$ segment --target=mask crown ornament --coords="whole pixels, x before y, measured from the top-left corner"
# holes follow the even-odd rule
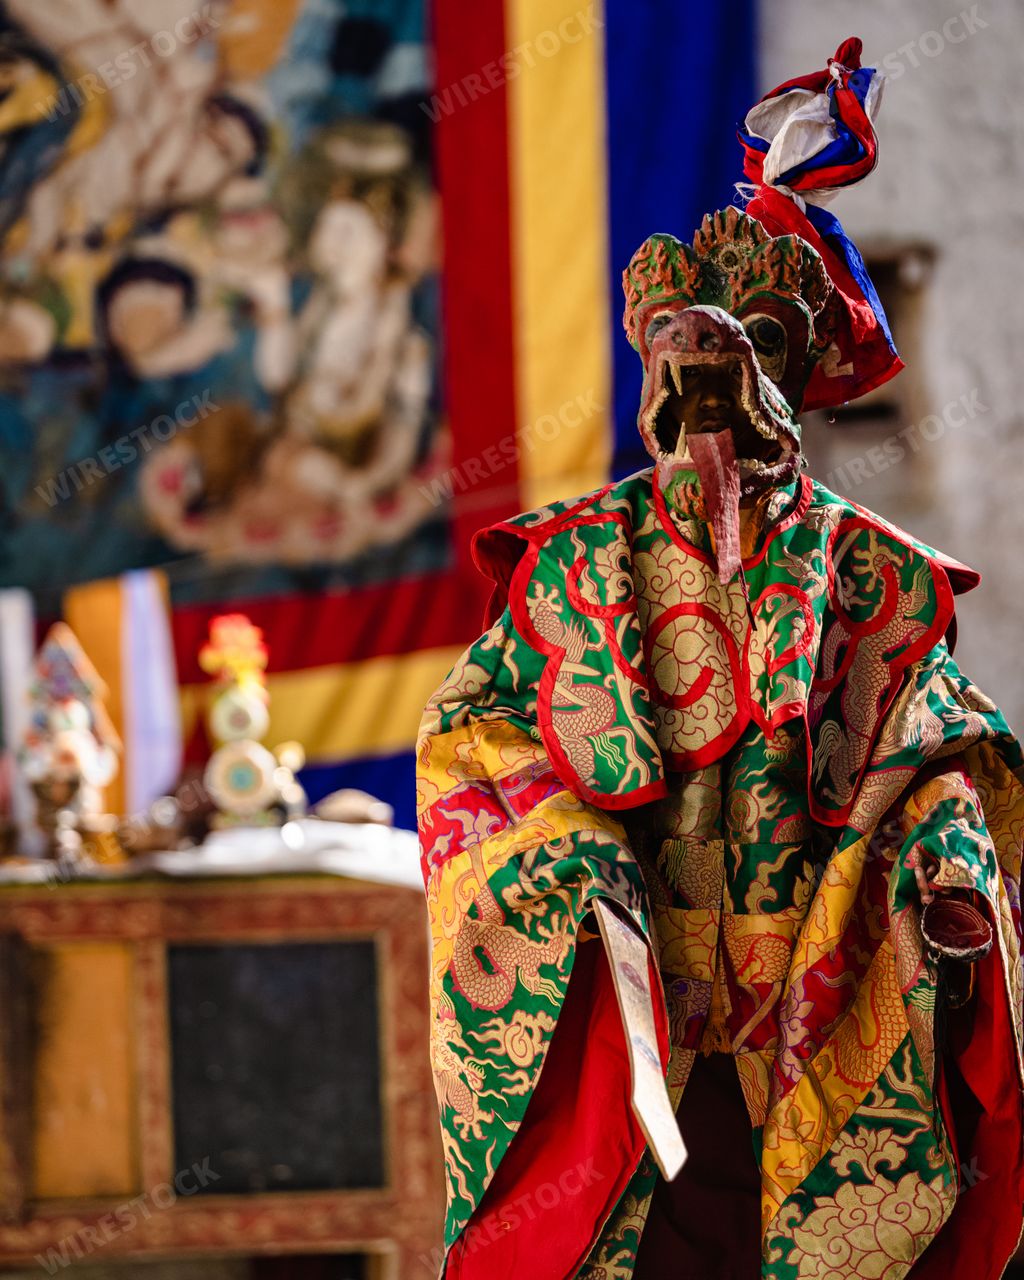
[[[708,523],[723,583],[740,567],[740,507],[751,507],[770,490],[794,480],[802,465],[798,412],[805,408],[834,407],[877,386],[902,368],[882,308],[863,262],[836,218],[823,208],[839,188],[861,180],[877,163],[877,141],[873,123],[881,98],[882,76],[860,65],[861,41],[850,37],[821,71],[789,81],[772,91],[747,114],[738,136],[744,150],[744,173],[754,184],[743,192],[747,210],[731,206],[706,215],[689,246],[669,234],[653,234],[638,248],[623,275],[625,330],[645,366],[638,424],[646,449],[656,461],[656,481],[673,509]]]
[[[626,304],[623,320],[628,338],[648,368],[651,318],[699,305],[713,306],[739,320],[751,339],[751,346],[761,366],[794,413],[799,411],[803,389],[815,364],[828,350],[832,340],[832,286],[818,252],[795,235],[772,237],[761,224],[734,206],[706,215],[690,246],[667,234],[654,234],[636,251],[622,278]]]
[[[739,470],[739,497],[745,499],[793,479],[800,467],[800,434],[794,414],[810,372],[830,344],[828,301],[832,290],[818,254],[795,236],[773,237],[739,209],[732,207],[706,216],[691,246],[663,233],[649,238],[634,256],[624,275],[626,331],[644,363],[644,381],[638,423],[647,451],[656,459],[663,483],[682,470],[691,478],[697,473],[693,436],[731,434],[730,464]]]
[[[835,218],[823,208],[838,188],[858,181],[874,167],[878,153],[873,121],[881,99],[882,79],[874,69],[860,67],[861,42],[845,40],[824,70],[782,84],[748,112],[738,135],[744,150],[744,172],[755,184],[745,192],[746,210],[731,206],[706,215],[689,245],[668,234],[653,234],[638,248],[624,274],[624,327],[645,368],[637,423],[646,448],[656,461],[655,482],[677,513],[706,522],[723,584],[741,569],[741,509],[756,506],[763,495],[794,480],[802,465],[798,413],[804,408],[832,407],[876,386],[901,368],[881,305],[860,257]]]

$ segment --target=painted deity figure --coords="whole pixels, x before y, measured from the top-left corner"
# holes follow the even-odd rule
[[[448,1182],[445,1277],[702,1280],[998,1277],[1017,1245],[1024,1202],[1019,881],[1024,812],[1021,752],[999,712],[954,662],[955,596],[978,582],[972,571],[819,484],[804,473],[797,411],[845,403],[901,367],[863,263],[819,198],[872,168],[880,82],[849,40],[822,73],[784,84],[749,113],[742,135],[753,198],[706,217],[691,244],[653,234],[624,272],[626,330],[645,367],[638,426],[654,465],[596,493],[519,516],[478,534],[476,558],[495,582],[489,625],[435,694],[422,721],[418,802],[433,943],[433,1054]],[[688,1153],[681,1172],[661,1169],[632,1084],[642,1054],[655,1058]],[[640,948],[641,964],[618,967],[602,921],[610,912]],[[649,1004],[654,1047],[629,1036],[628,1003]]]

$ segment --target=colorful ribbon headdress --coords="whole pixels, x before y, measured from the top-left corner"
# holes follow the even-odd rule
[[[877,159],[877,139],[873,122],[880,104],[884,79],[876,69],[861,67],[862,40],[852,37],[841,44],[825,70],[792,79],[774,89],[749,111],[738,133],[744,152],[744,173],[754,188],[746,210],[774,236],[796,233],[817,250],[836,289],[836,348],[813,372],[802,402],[803,410],[834,407],[863,394],[891,378],[903,367],[894,345],[885,313],[859,252],[846,235],[838,219],[824,208],[840,188],[859,182],[873,169]]]

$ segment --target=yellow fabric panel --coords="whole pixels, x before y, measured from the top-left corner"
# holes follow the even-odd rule
[[[267,682],[270,696],[270,727],[264,741],[270,747],[292,739],[304,745],[309,763],[338,762],[373,755],[388,755],[413,748],[424,705],[461,653],[461,647],[441,647],[406,655],[379,657],[355,663],[332,665],[270,675]],[[200,714],[205,714],[210,685],[195,685],[182,687],[183,740],[187,741]]]
[[[758,1127],[763,1125],[767,1116],[768,1101],[771,1084],[771,1072],[775,1053],[771,1050],[741,1050],[735,1054],[735,1062],[747,1110],[753,1126]]]
[[[523,507],[530,508],[599,486],[608,480],[611,454],[610,323],[607,289],[608,270],[603,28],[598,22],[602,6],[581,7],[578,0],[509,0],[506,11],[509,49],[522,49],[517,58],[518,74],[509,81],[512,223],[519,421],[526,436],[519,461]]]
[[[812,900],[793,955],[790,986],[798,975],[811,966],[839,942],[853,913],[860,890],[864,863],[868,856],[872,833],[867,833],[853,844],[832,857]]]
[[[492,875],[514,857],[576,832],[601,832],[615,844],[626,847],[626,835],[620,823],[610,815],[577,799],[565,788],[543,800],[522,817],[490,834],[478,826],[478,809],[469,802],[463,814],[449,807],[448,818],[462,821],[462,833],[457,839],[457,851],[432,876],[428,891],[428,907],[433,941],[432,974],[436,990],[450,964],[453,948],[467,912]],[[521,729],[509,723],[496,720],[469,725],[428,739],[420,753],[418,785],[421,793],[443,797],[466,782],[487,782],[545,760],[544,750]]]
[[[138,1164],[133,1013],[135,999],[132,946],[125,943],[65,943],[34,951],[34,966],[37,977],[37,1010],[40,1038],[34,1072],[32,1134],[34,1165],[30,1195],[40,1199],[98,1196],[129,1196],[141,1190]]]
[[[547,760],[544,747],[505,720],[476,720],[457,729],[430,737],[424,742],[420,755],[418,778],[418,812],[422,813],[449,793],[465,783],[469,776],[478,775],[497,779]]]
[[[512,858],[577,832],[603,831],[619,844],[626,845],[625,832],[613,818],[584,804],[567,791],[561,791],[539,804],[524,818],[476,844],[467,843],[432,880],[429,889],[429,911],[433,941],[432,972],[435,983],[440,983],[449,965],[453,947],[467,911],[491,876]]]
[[[63,605],[64,617],[98,674],[107,686],[105,709],[121,741],[125,742],[125,717],[122,633],[123,625],[123,593],[118,579],[104,579],[72,588],[65,595]],[[107,812],[120,814],[125,812],[124,761],[113,781],[103,792]]]
[[[723,943],[728,954],[732,970],[737,982],[743,984],[766,983],[783,983],[789,975],[794,940],[803,920],[803,909],[798,908],[773,914],[753,914],[723,913]]]
[[[715,976],[719,930],[722,914],[719,909],[705,908],[672,908],[655,905],[653,909],[655,929],[659,943],[659,963],[662,973],[711,983]]]
[[[882,943],[857,991],[854,1003],[832,1036],[807,1065],[795,1088],[771,1109],[763,1131],[762,1174],[762,1221],[765,1232],[786,1198],[793,1194],[830,1147],[908,1035],[909,1028],[899,987],[891,942]]]

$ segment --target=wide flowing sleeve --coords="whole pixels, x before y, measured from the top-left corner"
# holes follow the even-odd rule
[[[1024,1208],[1024,1108],[1021,1063],[1020,875],[1024,812],[1020,749],[995,705],[962,674],[942,640],[910,665],[874,736],[867,761],[853,789],[845,825],[828,830],[830,847],[795,948],[783,998],[769,1112],[761,1147],[767,1259],[810,1276],[825,1255],[844,1276],[861,1267],[916,1280],[942,1280],[951,1275],[997,1280],[1017,1245]],[[963,960],[937,953],[926,940],[914,867],[935,864],[938,884],[976,907],[991,928],[992,946]],[[859,1214],[873,1225],[864,1237],[849,1229]]]
[[[931,721],[931,737],[922,736],[930,756],[894,814],[900,847],[890,876],[890,907],[903,1002],[933,1070],[937,1112],[953,1150],[957,1197],[937,1243],[914,1271],[914,1280],[936,1280],[952,1274],[995,1277],[1018,1245],[1024,1211],[1024,1104],[1022,1098],[1021,1024],[1022,1017],[1020,883],[1024,811],[1020,750],[997,709],[961,672],[942,645],[923,666],[918,682],[925,696],[917,704]],[[949,931],[945,956],[930,946],[914,874],[915,866],[936,867],[935,884],[947,894],[979,908],[992,943],[984,954],[968,958],[984,936],[969,928]]]
[[[432,939],[432,1062],[440,1112],[448,1195],[445,1276],[518,1274],[574,1276],[640,1160],[646,1144],[630,1109],[630,1068],[618,1007],[596,925],[588,923],[596,898],[612,903],[651,946],[646,889],[623,827],[610,815],[577,799],[555,774],[536,729],[529,659],[505,615],[465,654],[427,707],[420,735],[418,777],[419,824]],[[658,991],[657,967],[652,962],[648,978]],[[667,1032],[660,1026],[663,1058],[667,1058]]]

